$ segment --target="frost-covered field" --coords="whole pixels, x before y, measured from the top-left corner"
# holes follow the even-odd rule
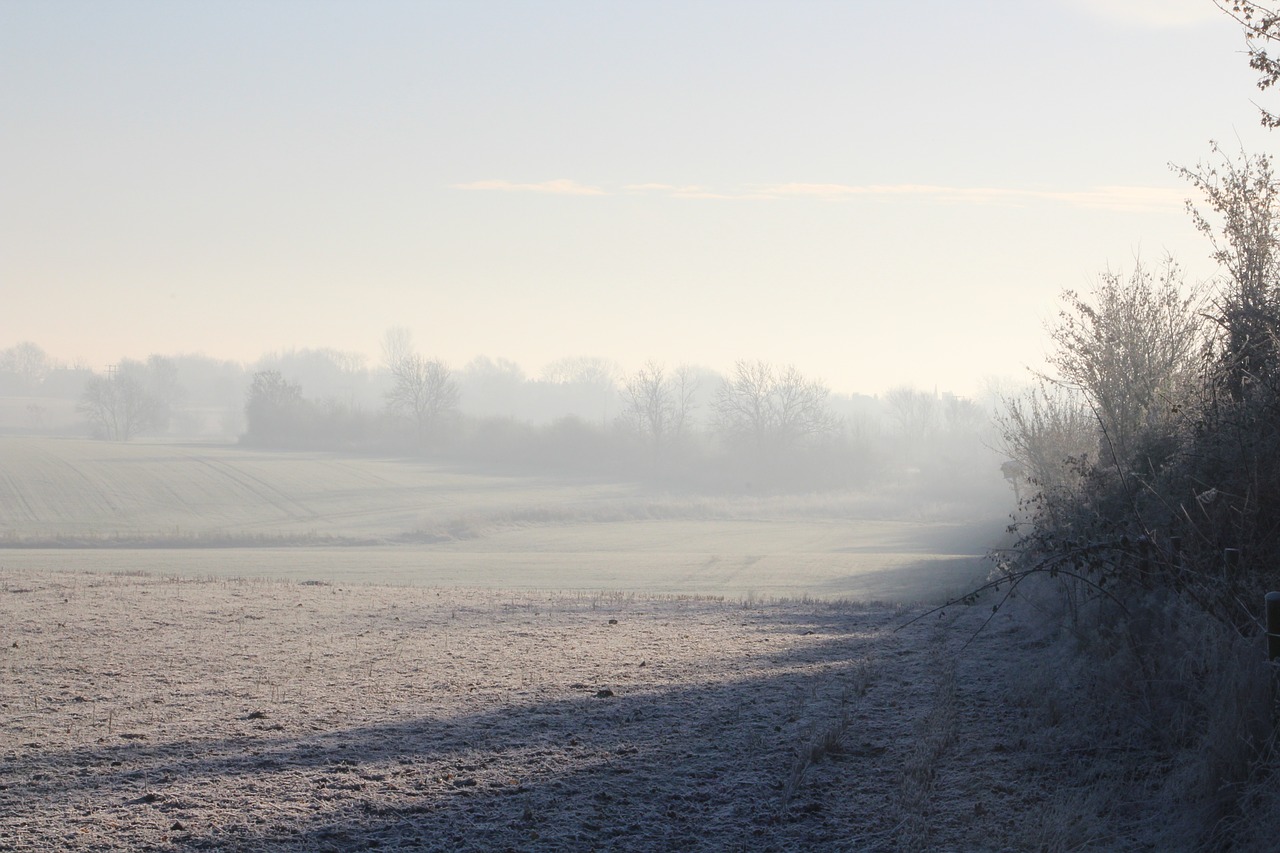
[[[1031,815],[1049,792],[1015,781],[1033,759],[1009,748],[1030,723],[1005,691],[1001,661],[1026,632],[1008,625],[982,638],[960,659],[954,653],[969,631],[942,631],[936,619],[896,632],[908,611],[821,602],[767,603],[610,594],[452,589],[0,570],[0,838],[10,850],[769,850],[1020,849]],[[978,611],[958,613],[971,626]]]
[[[647,491],[633,485],[464,474],[397,460],[251,452],[237,448],[0,437],[0,848],[20,850],[763,850],[1018,849],[1030,843],[1026,818],[1048,795],[1027,779],[1027,753],[1008,744],[1034,724],[1011,685],[1009,645],[1029,642],[1026,628],[1010,622],[954,655],[982,614],[963,610],[900,630],[917,605],[852,604],[842,599],[910,602],[965,588],[986,569],[980,555],[1001,524],[938,507],[898,505],[886,512],[884,495],[696,497]]]

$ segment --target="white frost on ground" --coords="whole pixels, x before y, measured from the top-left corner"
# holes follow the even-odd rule
[[[0,847],[10,850],[774,850],[1019,849],[1027,820],[1047,795],[1033,783],[1035,758],[1018,744],[1026,725],[1007,688],[1012,648],[1027,641],[1028,628],[1002,621],[956,655],[984,614],[966,609],[895,631],[912,614],[904,609],[823,602],[775,603],[639,597],[621,593],[546,593],[0,570]]]

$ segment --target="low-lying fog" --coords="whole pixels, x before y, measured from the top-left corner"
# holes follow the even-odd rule
[[[729,373],[651,363],[629,374],[600,359],[563,359],[530,379],[514,364],[478,358],[459,371],[404,348],[389,347],[386,362],[374,370],[330,350],[272,355],[251,368],[190,356],[121,363],[108,373],[78,372],[48,363],[20,372],[14,347],[1,363],[0,456],[0,533],[9,563],[50,567],[468,586],[630,590],[671,594],[932,599],[961,590],[985,572],[984,553],[1000,542],[1015,495],[1002,473],[984,404],[952,395],[900,387],[882,396],[838,395],[790,366],[743,360]]]

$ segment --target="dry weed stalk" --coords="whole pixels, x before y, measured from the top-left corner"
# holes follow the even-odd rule
[[[865,696],[874,678],[874,670],[869,662],[863,661],[851,672],[849,682],[842,688],[840,696],[840,713],[838,718],[810,735],[797,749],[788,778],[783,787],[782,808],[786,809],[800,788],[809,769],[826,758],[843,754],[846,741],[854,720],[853,712],[857,701]],[[807,700],[811,701],[817,697],[810,696]]]
[[[924,851],[930,849],[929,805],[931,800],[939,762],[955,740],[957,732],[957,691],[955,663],[953,659],[939,675],[931,708],[920,723],[918,737],[903,766],[899,796],[900,824],[901,829],[897,837],[899,851]]]

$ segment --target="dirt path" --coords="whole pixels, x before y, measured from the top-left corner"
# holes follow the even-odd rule
[[[1043,803],[1030,758],[1017,742],[1027,723],[1011,690],[1010,649],[1035,640],[1024,626],[1000,622],[957,656],[983,613],[965,609],[894,632],[911,615],[905,610],[820,602],[771,604],[593,594],[177,579],[101,574],[0,571],[0,846],[15,850],[388,850],[1000,850],[1026,847],[1028,816]]]

